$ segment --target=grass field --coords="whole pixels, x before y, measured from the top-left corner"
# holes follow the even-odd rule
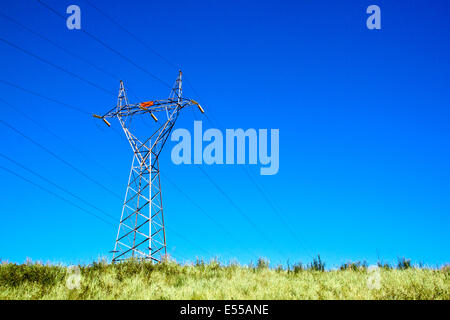
[[[214,261],[208,263],[198,262],[192,265],[180,265],[174,262],[168,262],[156,265],[150,263],[131,261],[119,264],[94,263],[88,266],[81,266],[71,270],[67,267],[27,263],[20,265],[6,263],[0,264],[0,299],[228,299],[439,299],[450,300],[450,271],[448,267],[437,269],[417,268],[404,263],[393,269],[386,265],[373,270],[361,264],[345,264],[338,270],[325,271],[321,262],[307,266],[297,265],[286,268],[271,268],[261,259],[255,266],[241,266],[236,264],[222,265]]]

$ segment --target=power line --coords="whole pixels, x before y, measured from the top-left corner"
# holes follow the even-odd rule
[[[26,118],[40,128],[59,140],[65,145],[70,147],[73,150],[79,154],[84,158],[89,161],[94,163],[101,168],[109,173],[109,174],[114,175],[114,173],[109,170],[102,165],[95,159],[94,158],[89,156],[85,153],[63,138],[55,133],[47,127],[43,125],[37,121],[35,119],[19,109],[19,108],[6,101],[2,98],[0,96],[0,102],[2,102],[7,106],[8,106],[13,110],[22,116]]]
[[[116,80],[122,79],[118,75],[110,72],[101,67],[85,58],[77,54],[43,35],[24,25],[18,21],[7,15],[1,12],[0,11],[0,16],[9,21],[19,26],[30,33],[46,41],[55,47],[69,55],[85,63],[104,74],[113,79]],[[142,101],[132,90],[128,89],[129,92],[139,100]]]
[[[43,35],[24,25],[18,21],[7,15],[1,12],[0,11],[0,16],[9,21],[17,25],[26,30],[30,33],[46,41],[55,47],[61,50],[67,54],[87,64],[101,72],[115,79],[120,80],[119,77],[100,67],[86,59],[65,48],[59,44]]]
[[[204,105],[203,103],[204,101],[200,96],[197,91],[193,86],[189,80],[190,79],[186,79],[186,82],[191,89],[202,105]],[[213,123],[214,117],[212,114],[208,115],[208,113],[203,114],[206,116],[207,120],[211,123]],[[212,121],[210,118],[210,116],[213,119]],[[218,126],[216,125],[215,125],[216,127]],[[209,106],[208,104],[207,106]],[[216,122],[217,124],[217,121]]]
[[[0,83],[2,83],[9,86],[30,94],[41,98],[60,105],[85,115],[91,116],[91,113],[88,112],[76,106],[67,103],[44,95],[21,86],[12,82],[0,79]],[[4,103],[8,104],[5,100],[1,99]]]
[[[44,99],[58,104],[76,111],[81,113],[85,115],[90,115],[90,113],[84,110],[77,107],[58,100],[51,98],[48,97],[41,94],[22,87],[20,85],[12,83],[8,81],[0,79],[0,82],[7,85],[28,93]]]
[[[206,254],[209,255],[211,255],[211,253],[205,249],[201,247],[200,247],[196,244],[187,238],[185,237],[181,234],[166,226],[166,230],[167,229],[172,233],[174,234],[181,239],[189,243]]]
[[[124,27],[123,24],[119,23],[114,19],[99,8],[92,3],[91,1],[85,0],[86,3],[95,9],[99,12],[111,22],[117,26],[118,28],[122,30],[152,53],[157,56],[169,65],[175,69],[179,69],[177,66],[165,57],[152,48],[150,46],[137,36]]]
[[[111,215],[109,214],[105,211],[90,203],[86,201],[82,198],[76,195],[72,192],[65,188],[57,184],[49,179],[18,162],[14,160],[6,155],[2,153],[0,153],[0,157],[2,157],[7,160],[19,167],[25,170],[43,180],[52,185],[58,189],[73,197],[94,209],[113,219],[116,219]]]
[[[221,193],[236,210],[241,216],[245,218],[245,219],[262,237],[264,239],[270,243],[272,243],[272,241],[267,237],[265,233],[260,230],[259,228],[252,220],[231,198],[218,184],[214,181],[204,169],[199,166],[198,167],[208,179],[213,186]]]
[[[251,181],[256,187],[268,204],[269,204],[273,211],[277,215],[280,220],[286,227],[291,235],[310,256],[314,258],[314,257],[304,245],[293,231],[287,221],[285,221],[283,216],[275,205],[266,193],[260,184],[256,182],[252,176],[251,175],[248,169],[244,167],[244,170]]]
[[[51,62],[25,49],[24,49],[17,45],[3,38],[0,38],[0,42],[1,41],[9,46],[14,48],[40,61],[55,68],[76,78],[110,95],[113,94],[113,93],[106,89],[94,83],[89,80],[82,77],[70,71]]]
[[[211,221],[225,233],[229,236],[234,238],[234,235],[232,234],[227,230],[226,230],[224,226],[214,218],[210,215],[199,205],[188,195],[179,187],[166,175],[162,175],[166,181],[168,181],[180,193],[187,199],[205,215]]]
[[[117,50],[113,48],[100,39],[96,36],[89,32],[84,29],[79,30],[100,44],[126,61],[131,64],[135,67],[166,86],[170,88],[172,86],[151,72],[135,63],[135,62],[127,57]],[[66,17],[42,1],[41,0],[37,0],[40,4],[46,8],[65,21]]]
[[[119,195],[101,183],[92,178],[87,174],[59,156],[41,144],[30,137],[26,135],[14,127],[12,125],[1,119],[0,118],[0,123],[2,124],[23,137],[45,151],[46,152],[51,155],[56,159],[68,166],[81,175],[87,179],[100,187],[109,193],[117,198],[122,199]]]
[[[18,174],[17,173],[2,166],[0,166],[0,169],[2,169],[7,172],[21,179],[50,194],[65,202],[66,202],[92,216],[93,216],[107,224],[114,226],[112,223],[95,214],[84,208],[65,198],[42,186]]]

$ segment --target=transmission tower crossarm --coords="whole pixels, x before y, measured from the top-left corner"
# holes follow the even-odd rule
[[[202,113],[204,113],[204,109],[200,105],[199,103],[192,99],[182,98],[180,102],[178,100],[174,99],[157,100],[131,104],[124,105],[119,109],[115,107],[102,116],[96,115],[92,115],[97,118],[105,120],[106,118],[123,117],[138,115],[149,113],[156,122],[157,120],[154,114],[166,110],[170,113],[177,109],[181,110],[182,109],[189,106],[197,106]]]

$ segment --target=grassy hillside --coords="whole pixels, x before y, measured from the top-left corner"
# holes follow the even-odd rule
[[[73,269],[61,266],[47,266],[31,263],[20,265],[4,263],[0,265],[0,299],[446,299],[450,299],[450,272],[448,267],[439,270],[416,268],[404,265],[394,269],[386,266],[374,270],[355,264],[347,264],[334,271],[323,271],[320,264],[307,267],[297,265],[286,270],[281,268],[271,269],[262,260],[255,266],[221,265],[216,262],[182,266],[173,262],[156,265],[148,263],[132,261],[115,265],[98,263]]]

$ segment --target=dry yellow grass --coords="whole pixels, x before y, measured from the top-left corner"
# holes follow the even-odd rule
[[[435,270],[429,269],[409,268],[405,270],[393,269],[378,269],[373,271],[362,268],[355,270],[322,271],[305,270],[291,271],[270,269],[266,267],[254,268],[239,265],[221,266],[215,262],[207,264],[182,266],[172,262],[157,265],[132,261],[115,265],[99,263],[73,270],[60,266],[44,266],[36,264],[21,265],[7,264],[0,265],[0,299],[410,299],[450,299],[450,291],[449,284],[450,274],[448,269]]]

